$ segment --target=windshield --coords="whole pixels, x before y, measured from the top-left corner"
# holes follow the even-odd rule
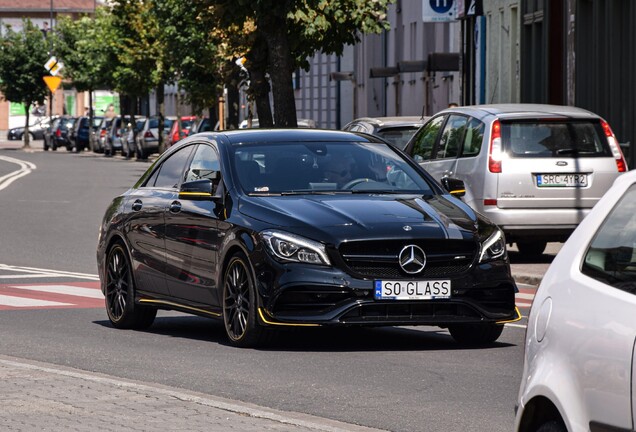
[[[377,193],[415,193],[423,195],[433,195],[431,187],[419,172],[390,147],[384,144],[371,144],[359,142],[304,142],[302,143],[273,143],[235,146],[234,151],[234,171],[243,190],[249,194],[295,194],[318,193],[352,193],[356,192]]]
[[[157,117],[153,117],[148,120],[149,124],[149,129],[158,129],[159,124],[159,120]],[[172,125],[174,121],[173,119],[164,119],[164,130],[169,129]]]
[[[419,128],[419,126],[406,126],[400,127],[386,128],[379,130],[376,134],[380,137],[386,141],[403,150],[406,146],[410,139],[415,133]]]

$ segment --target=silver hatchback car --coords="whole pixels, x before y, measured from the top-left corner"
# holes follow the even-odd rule
[[[520,252],[527,255],[538,255],[543,252],[548,241],[564,242],[619,175],[628,169],[619,145],[608,123],[596,114],[576,107],[527,104],[501,104],[458,107],[442,111],[425,123],[409,142],[405,150],[438,180],[447,177],[457,178],[464,181],[466,187],[465,202],[501,227],[509,244],[516,243]]]
[[[528,318],[523,371],[516,408],[516,425],[514,430],[518,432],[541,432],[634,431],[636,408],[636,263],[636,172],[631,172],[619,178],[565,243],[547,271],[536,293]]]

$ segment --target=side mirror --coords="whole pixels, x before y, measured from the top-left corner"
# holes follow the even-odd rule
[[[199,199],[212,199],[213,195],[213,185],[212,180],[208,179],[201,179],[183,183],[179,192],[179,198],[184,199],[196,200]]]
[[[463,181],[459,179],[447,177],[441,178],[441,183],[445,190],[446,190],[452,195],[459,198],[464,196],[466,192],[465,185]]]

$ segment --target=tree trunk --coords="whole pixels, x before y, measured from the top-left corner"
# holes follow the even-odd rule
[[[269,98],[270,86],[266,78],[267,56],[267,43],[262,37],[258,37],[249,53],[247,54],[250,85],[249,88],[249,94],[256,104],[256,110],[260,128],[270,128],[274,126],[272,112]],[[249,125],[251,128],[251,119],[248,119]]]
[[[286,9],[286,2],[277,3],[272,14],[262,14],[262,18],[258,22],[258,27],[266,40],[268,57],[268,70],[272,85],[272,89],[274,109],[274,120],[276,127],[297,127],[295,100],[292,81],[293,65],[291,53],[287,36]]]
[[[227,94],[227,106],[228,108],[226,129],[230,130],[234,129],[238,129],[239,123],[239,113],[240,97],[239,90],[240,74],[236,70],[226,82]]]
[[[31,148],[30,143],[29,124],[30,112],[30,105],[31,105],[28,101],[26,104],[25,102],[26,111],[26,115],[24,133],[24,141],[23,148],[25,149],[29,149]]]
[[[250,72],[250,85],[252,96],[254,99],[260,128],[270,128],[274,126],[273,118],[269,98],[269,92],[270,88],[263,70],[255,70]]]
[[[89,109],[88,113],[89,121],[89,132],[88,136],[89,136],[88,150],[93,150],[91,146],[92,144],[91,138],[93,135],[93,120],[94,116],[93,107],[93,89],[89,89],[88,91],[89,95]]]

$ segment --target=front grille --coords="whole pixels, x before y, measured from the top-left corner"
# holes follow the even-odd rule
[[[482,316],[479,312],[472,308],[460,303],[436,302],[422,302],[418,303],[414,302],[404,303],[395,302],[393,303],[379,303],[362,305],[350,311],[339,319],[341,322],[349,324],[378,323],[389,322],[395,323],[398,322],[403,324],[414,323],[420,324],[427,323],[437,325],[444,323],[479,320]]]
[[[354,276],[370,278],[390,278],[403,279],[448,277],[465,272],[471,267],[478,250],[476,242],[463,240],[434,239],[430,240],[395,240],[346,242],[341,245],[338,250],[347,268]],[[426,254],[427,262],[424,270],[416,274],[408,274],[400,267],[398,257],[401,250],[406,246],[413,244],[419,246]]]
[[[297,315],[310,314],[320,314],[330,310],[340,303],[348,301],[353,297],[352,293],[348,290],[336,288],[329,289],[324,287],[293,288],[284,291],[276,300],[273,312],[277,314],[293,314]]]

